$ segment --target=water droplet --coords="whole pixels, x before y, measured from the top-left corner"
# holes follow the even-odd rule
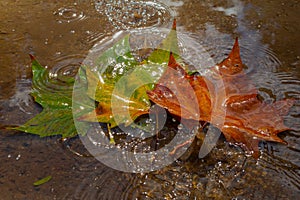
[[[152,71],[151,73],[153,77],[157,76],[157,72],[156,71]]]
[[[125,49],[124,45],[116,45],[115,48],[115,53],[119,56],[121,56],[125,54],[126,53],[126,49]]]
[[[179,124],[177,128],[179,129],[177,130],[182,130],[183,129],[183,125],[181,124]]]
[[[164,97],[171,98],[174,96],[168,91],[166,91],[163,93]]]
[[[74,21],[81,20],[85,18],[84,12],[79,10],[74,6],[70,6],[68,7],[64,7],[60,8],[56,11],[53,13],[56,17],[58,19],[56,19],[58,23],[69,23]]]
[[[21,156],[19,153],[16,158],[16,160],[18,160],[22,157]]]

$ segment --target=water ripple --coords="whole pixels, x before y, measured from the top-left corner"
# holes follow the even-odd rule
[[[294,187],[296,190],[300,190],[300,181],[299,166],[279,157],[275,155],[269,154],[265,154],[260,161],[260,165],[265,166],[263,167],[269,169],[275,172],[276,176],[280,178],[282,183],[283,184]]]
[[[119,172],[113,170],[104,166],[102,166],[98,169],[102,169],[100,171],[97,169],[93,172],[88,173],[78,186],[72,196],[72,199],[120,199],[120,197],[124,191],[128,183],[127,182],[126,174],[123,174]]]
[[[79,10],[74,6],[69,6],[65,7],[62,7],[55,11],[54,12],[53,14],[56,16],[56,19],[58,23],[69,23],[75,21],[81,20],[85,18],[85,15],[83,11]]]
[[[32,80],[34,85],[38,90],[55,94],[55,93],[59,93],[62,97],[66,97],[67,98],[71,95],[73,88],[74,76],[76,75],[77,71],[80,66],[83,59],[83,55],[79,55],[75,54],[76,55],[61,56],[55,59],[54,62],[53,66],[47,67],[45,67],[49,69],[39,76],[37,79]],[[54,94],[53,99],[54,100],[57,98]]]
[[[54,61],[54,66],[49,70],[49,74],[50,74],[58,79],[62,82],[67,82],[69,78],[74,77],[77,73],[78,69],[80,66],[83,60],[85,55],[79,54],[74,54],[72,55],[63,56],[57,57]]]
[[[95,31],[86,31],[87,36],[86,41],[90,44],[94,44],[99,41],[101,41],[101,39],[103,39],[108,35],[109,35],[108,33],[104,33]]]
[[[97,1],[95,5],[97,11],[106,15],[111,23],[118,29],[125,29],[146,27],[155,26],[160,26],[169,23],[174,15],[173,11],[169,7],[164,4],[160,2],[144,1],[133,1],[131,0],[127,1],[105,0],[103,1]]]
[[[186,38],[179,38],[179,40],[183,40],[184,48],[185,48],[183,57],[188,60],[195,60],[194,63],[198,63],[199,66],[206,68],[211,67],[212,62],[215,64],[220,63],[230,52],[233,46],[234,40],[230,35],[223,34],[219,35],[215,32],[212,36],[211,33],[215,31],[212,27],[208,28],[213,30],[208,31],[205,35],[186,33],[184,34],[190,36]],[[247,74],[251,73],[254,71],[266,71],[273,72],[277,70],[281,63],[274,52],[270,49],[262,44],[260,46],[254,47],[252,43],[246,39],[241,38],[239,40],[241,55],[242,60],[246,67],[244,72]],[[207,53],[204,55],[209,55],[209,57],[203,57],[203,53]],[[207,63],[207,60],[212,60],[213,60]]]

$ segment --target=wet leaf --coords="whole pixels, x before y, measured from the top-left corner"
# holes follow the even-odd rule
[[[38,186],[48,182],[52,179],[52,176],[48,175],[50,176],[47,176],[33,183],[34,186]]]
[[[211,69],[216,72],[218,77],[223,81],[225,94],[214,101],[214,103],[220,112],[226,113],[224,125],[216,125],[223,133],[228,141],[241,146],[245,150],[255,157],[259,157],[259,152],[258,145],[259,141],[264,140],[285,143],[284,141],[277,136],[277,134],[290,129],[285,126],[283,118],[288,112],[290,108],[294,103],[294,99],[287,99],[271,103],[266,103],[259,100],[257,90],[249,78],[248,78],[243,71],[243,65],[240,56],[240,52],[238,42],[237,38],[233,48],[227,59],[214,67]],[[216,93],[221,93],[220,91],[216,90]]]
[[[16,128],[15,129],[28,133],[34,134],[38,135],[42,137],[57,135],[62,135],[64,138],[76,136],[77,132],[73,122],[73,118],[72,111],[71,109],[61,109],[55,110],[47,108],[23,125]]]
[[[219,64],[211,68],[211,73],[207,73],[213,77],[207,77],[196,75],[190,75],[176,62],[171,52],[168,68],[158,82],[153,90],[147,92],[151,101],[167,109],[172,114],[178,117],[191,121],[203,121],[211,123],[222,131],[228,141],[240,146],[257,158],[259,156],[258,141],[263,140],[286,143],[276,135],[281,132],[290,129],[283,124],[283,116],[287,114],[294,101],[290,99],[283,100],[268,104],[259,100],[257,94],[257,90],[248,78],[243,71],[243,65],[240,56],[238,41],[236,40],[232,51],[226,59]],[[189,123],[185,121],[188,126],[194,125],[197,123]]]
[[[22,125],[12,129],[23,131],[29,133],[38,135],[42,137],[57,135],[62,135],[63,139],[64,138],[72,137],[78,135],[74,123],[72,109],[72,92],[73,82],[65,83],[64,82],[62,90],[59,82],[56,78],[52,78],[49,73],[48,70],[41,66],[37,60],[31,55],[32,63],[33,78],[32,81],[32,91],[31,95],[34,97],[35,101],[43,106],[43,111]],[[81,125],[88,126],[83,122],[79,122],[83,124]]]

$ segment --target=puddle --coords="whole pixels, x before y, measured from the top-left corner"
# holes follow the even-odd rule
[[[208,1],[187,0],[183,1],[172,0],[164,1],[70,1],[30,1],[14,2],[5,0],[0,3],[1,16],[0,35],[0,59],[1,67],[0,82],[0,181],[1,199],[221,199],[298,199],[300,195],[300,163],[299,159],[300,141],[300,74],[299,27],[296,22],[299,18],[299,1],[284,1],[279,2],[250,0]],[[176,16],[177,20],[179,38],[183,56],[188,64],[196,66],[203,72],[213,64],[221,61],[230,51],[235,37],[239,37],[242,60],[247,67],[246,73],[257,87],[261,98],[268,102],[272,102],[286,98],[293,98],[297,101],[285,119],[285,124],[293,129],[279,135],[286,141],[288,145],[266,142],[260,144],[262,157],[257,161],[245,155],[241,149],[229,145],[224,138],[220,138],[216,147],[204,159],[198,159],[196,151],[187,158],[183,158],[157,171],[133,174],[117,171],[106,166],[91,156],[78,138],[63,142],[59,137],[41,138],[23,133],[1,129],[8,125],[20,125],[41,111],[41,107],[35,104],[30,95],[31,71],[29,54],[33,54],[40,62],[50,70],[49,78],[56,78],[58,84],[51,85],[50,81],[40,86],[45,89],[70,91],[64,85],[68,78],[74,76],[91,48],[97,43],[104,44],[107,39],[114,36],[117,32],[135,28],[170,28],[172,19]],[[38,187],[33,186],[34,181],[52,175],[52,180]],[[136,38],[144,39],[149,37],[136,31]]]

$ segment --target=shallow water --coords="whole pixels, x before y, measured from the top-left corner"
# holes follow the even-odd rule
[[[0,4],[1,15],[0,36],[0,59],[1,63],[0,86],[0,128],[9,125],[20,125],[42,110],[30,97],[31,75],[29,53],[35,55],[42,65],[47,66],[54,75],[73,76],[91,48],[97,43],[105,45],[105,40],[119,31],[132,28],[159,27],[170,27],[173,16],[177,18],[179,40],[183,45],[182,53],[187,62],[204,70],[213,63],[220,62],[230,50],[236,36],[240,37],[241,57],[247,67],[246,72],[259,89],[260,95],[267,102],[294,97],[297,101],[285,119],[285,124],[293,129],[280,135],[289,145],[276,144],[269,142],[261,143],[262,155],[259,161],[247,156],[238,148],[231,146],[221,138],[215,148],[204,159],[199,159],[193,154],[187,159],[180,160],[158,171],[142,174],[133,174],[116,171],[104,165],[90,155],[77,137],[64,143],[59,137],[43,138],[18,132],[0,129],[0,181],[1,199],[219,199],[298,199],[300,195],[300,121],[299,117],[300,83],[300,42],[298,21],[300,17],[298,11],[300,6],[299,1],[258,1],[254,0],[202,1],[195,0],[177,1],[168,0],[136,4],[132,1],[124,1],[126,5],[121,7],[117,5],[117,1],[37,1],[33,0],[21,1],[2,0]],[[33,187],[33,182],[48,175],[53,177],[51,181],[38,187]],[[212,59],[203,58],[203,55],[210,55]]]

